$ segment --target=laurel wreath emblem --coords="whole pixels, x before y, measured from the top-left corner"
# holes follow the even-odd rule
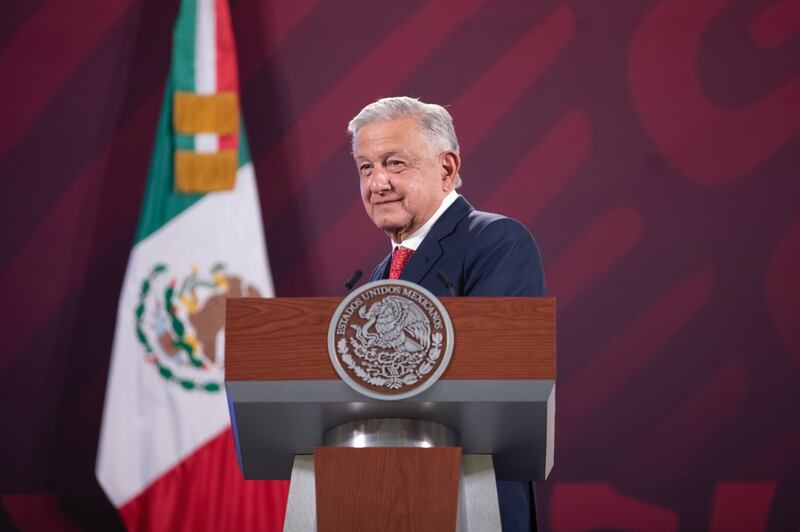
[[[341,338],[337,343],[337,351],[345,365],[360,379],[370,385],[396,390],[406,386],[413,386],[432,371],[441,355],[442,349],[443,335],[437,332],[432,334],[430,340],[431,346],[427,353],[410,353],[399,350],[383,350],[367,347],[356,338],[349,338],[350,347],[346,338]],[[353,349],[352,355],[349,348]]]
[[[207,365],[199,354],[199,346],[197,340],[187,332],[187,328],[176,312],[175,297],[182,298],[184,304],[192,304],[184,295],[198,286],[223,286],[225,281],[222,275],[225,266],[219,263],[211,267],[211,280],[198,278],[198,272],[194,271],[178,285],[175,280],[168,284],[161,295],[159,308],[163,305],[165,317],[169,324],[169,341],[173,347],[184,353],[191,367],[202,370],[207,369]],[[178,374],[171,368],[160,360],[153,346],[153,341],[148,335],[144,326],[144,320],[147,313],[147,304],[153,288],[154,281],[167,271],[167,264],[159,263],[154,266],[149,274],[142,282],[139,288],[138,302],[134,310],[135,322],[135,335],[145,354],[145,360],[155,366],[160,376],[166,380],[178,384],[184,389],[218,393],[222,388],[220,381],[197,379]]]

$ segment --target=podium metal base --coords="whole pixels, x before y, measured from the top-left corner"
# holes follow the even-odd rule
[[[459,437],[457,433],[449,428],[439,423],[414,419],[394,418],[381,418],[361,420],[343,424],[328,430],[323,436],[323,445],[335,447],[353,447],[357,448],[372,447],[417,447],[421,448],[440,447],[454,447],[459,446]]]

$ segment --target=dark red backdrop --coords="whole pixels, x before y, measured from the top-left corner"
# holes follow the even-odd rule
[[[387,243],[362,212],[344,127],[363,104],[381,96],[404,94],[451,106],[463,149],[464,195],[479,208],[499,211],[524,221],[537,238],[544,256],[550,292],[559,298],[559,367],[557,460],[552,482],[540,485],[543,524],[549,529],[618,528],[680,530],[797,527],[800,522],[800,277],[800,3],[796,0],[661,0],[561,1],[415,0],[410,2],[233,0],[232,13],[239,53],[244,112],[259,183],[271,263],[279,296],[336,295],[353,268],[369,269],[387,250]],[[166,73],[177,1],[30,0],[3,7],[0,22],[0,121],[2,341],[0,348],[0,488],[4,494],[0,525],[36,518],[67,526],[110,525],[115,517],[94,483],[93,464],[118,294],[134,232]]]

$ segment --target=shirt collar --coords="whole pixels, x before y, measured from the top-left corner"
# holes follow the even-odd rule
[[[416,251],[435,223],[454,202],[458,199],[459,195],[454,189],[444,197],[441,204],[435,213],[430,217],[428,221],[400,244],[391,239],[392,249],[400,245],[406,248],[411,249]]]

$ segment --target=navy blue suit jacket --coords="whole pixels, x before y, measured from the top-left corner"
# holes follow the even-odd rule
[[[439,218],[401,273],[400,279],[416,283],[438,296],[450,295],[448,289],[437,276],[437,271],[443,271],[453,283],[456,296],[521,296],[536,297],[546,295],[543,268],[538,248],[533,238],[524,226],[515,220],[499,215],[475,210],[463,197],[459,197]],[[370,281],[388,278],[391,259],[391,253],[374,269]]]

